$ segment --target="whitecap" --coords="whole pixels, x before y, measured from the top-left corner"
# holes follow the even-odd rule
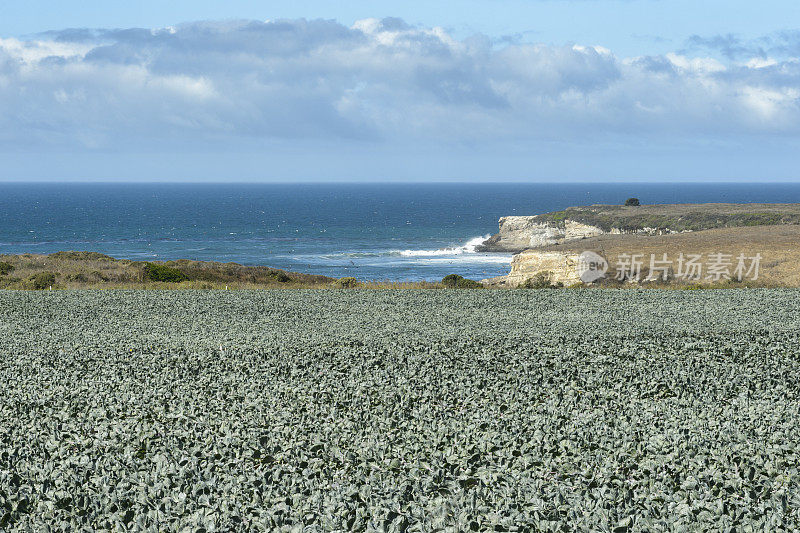
[[[469,254],[473,254],[477,253],[476,248],[492,236],[490,235],[473,237],[462,246],[442,248],[433,250],[398,250],[393,252],[399,255],[406,257],[446,256]]]

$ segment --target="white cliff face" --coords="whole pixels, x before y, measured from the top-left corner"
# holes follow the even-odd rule
[[[529,234],[528,247],[540,247],[559,242],[563,242],[566,238],[566,234],[565,230],[559,228],[542,226],[537,228],[531,228]]]
[[[503,252],[518,252],[531,248],[535,248],[608,234],[622,234],[631,233],[651,235],[656,235],[676,233],[670,229],[644,227],[636,230],[623,230],[619,228],[612,228],[608,232],[599,227],[583,224],[569,219],[563,220],[563,226],[552,223],[543,223],[531,216],[509,216],[499,219],[499,232],[483,243],[480,247],[482,251]]]
[[[499,240],[497,245],[508,248],[525,248],[531,246],[540,246],[546,241],[559,238],[559,229],[554,227],[549,227],[533,222],[532,217],[522,216],[508,216],[500,219],[499,224]]]
[[[568,241],[601,235],[606,233],[600,228],[583,224],[570,220],[566,220],[563,227],[545,224],[536,221],[532,216],[509,216],[499,219],[499,233],[487,242],[487,247],[493,251],[518,251],[531,248],[563,243]]]
[[[554,283],[561,283],[567,286],[580,282],[579,262],[580,254],[564,252],[541,252],[533,250],[529,250],[514,255],[511,264],[511,270],[508,275],[482,281],[485,285],[494,286],[517,287],[529,279],[534,277],[541,272],[548,273],[550,280]]]
[[[598,227],[583,224],[570,220],[565,220],[566,232],[565,240],[571,240],[587,238],[604,234],[607,233]]]
[[[540,252],[530,251],[517,254],[512,258],[511,271],[507,277],[507,283],[511,286],[516,286],[535,276],[538,272],[548,272],[552,282],[561,282],[566,286],[580,282],[579,264],[579,254],[558,252]]]

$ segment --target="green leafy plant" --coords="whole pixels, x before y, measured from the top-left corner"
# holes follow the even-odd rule
[[[359,286],[359,283],[357,279],[353,277],[344,277],[336,280],[336,286],[340,288],[355,288]]]
[[[718,291],[510,291],[406,290],[66,291],[55,293],[0,291],[0,380],[4,384],[0,412],[0,527],[1,531],[243,531],[611,531],[800,531],[798,453],[800,446],[800,383],[797,379],[800,322],[796,291],[759,289]]]
[[[640,202],[638,198],[632,197],[633,198],[628,198],[625,202],[624,206],[640,206]]]
[[[0,261],[0,275],[4,275],[8,274],[14,270],[14,266],[8,262],[4,262]]]

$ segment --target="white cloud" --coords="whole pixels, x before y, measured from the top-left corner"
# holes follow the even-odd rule
[[[793,113],[796,113],[800,99],[800,90],[794,89],[773,90],[761,87],[746,86],[742,90],[742,97],[745,104],[751,108],[755,114],[753,118],[756,123],[776,124],[786,126],[791,126],[786,122],[793,119]]]
[[[160,147],[174,143],[223,146],[239,139],[325,139],[393,142],[414,140],[433,143],[557,141],[566,142],[588,138],[693,135],[713,138],[737,135],[800,135],[800,64],[793,56],[779,60],[755,57],[734,63],[679,53],[620,59],[603,46],[514,44],[499,48],[484,36],[457,40],[441,28],[415,28],[398,19],[365,19],[347,27],[332,21],[247,21],[203,22],[154,30],[64,30],[28,40],[0,39],[0,148],[71,146],[121,149],[131,145]]]
[[[94,46],[89,44],[51,41],[45,40],[40,40],[24,41],[14,38],[0,39],[0,49],[6,52],[9,56],[17,59],[24,64],[31,64],[50,57],[67,58],[83,58]]]
[[[779,63],[774,59],[769,57],[765,58],[755,57],[757,58],[752,58],[745,62],[744,65],[752,69],[756,69],[770,67],[777,65]]]
[[[668,53],[665,57],[676,67],[687,73],[702,75],[707,75],[725,71],[726,67],[720,62],[713,58],[691,58],[673,53]]]

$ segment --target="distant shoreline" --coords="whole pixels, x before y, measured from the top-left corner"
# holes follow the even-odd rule
[[[455,272],[441,282],[419,281],[368,280],[351,277],[337,278],[289,271],[263,266],[245,266],[235,263],[187,260],[145,262],[114,258],[101,253],[84,251],[63,251],[50,254],[30,254],[0,255],[0,290],[102,290],[125,289],[170,290],[316,289],[492,289],[496,290],[519,289],[635,289],[639,288],[662,289],[790,288],[800,286],[777,282],[771,278],[758,282],[737,283],[724,280],[704,284],[667,282],[654,282],[643,285],[616,282],[612,279],[596,284],[513,284],[497,283],[496,279],[484,280],[483,285],[476,280],[464,279]],[[631,236],[626,236],[626,243],[631,244]]]
[[[0,254],[48,254],[66,250],[91,250],[114,257],[140,261],[188,259],[256,266],[264,265],[289,272],[312,273],[336,278],[354,276],[361,280],[438,281],[450,273],[478,280],[509,274],[511,257],[488,257],[479,253],[444,254],[441,250],[450,249],[457,253],[477,236],[487,236],[497,231],[499,217],[554,212],[576,205],[618,204],[635,195],[645,205],[676,202],[800,202],[800,183],[777,186],[749,185],[633,183],[591,185],[527,184],[506,185],[488,184],[425,186],[341,185],[212,185],[61,185],[6,187],[0,194]]]

